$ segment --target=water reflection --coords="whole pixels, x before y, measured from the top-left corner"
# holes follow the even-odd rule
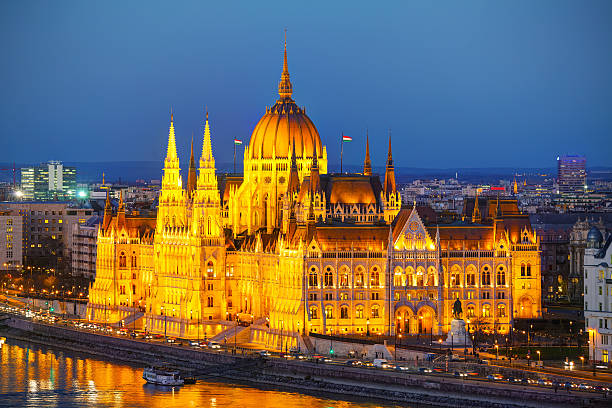
[[[227,407],[256,408],[276,407],[283,408],[317,408],[380,407],[380,404],[355,401],[341,401],[277,390],[253,388],[241,385],[210,382],[176,388],[163,387],[144,384],[141,368],[91,358],[75,353],[70,353],[8,339],[0,350],[0,405],[24,407],[160,407],[206,407],[223,408]]]

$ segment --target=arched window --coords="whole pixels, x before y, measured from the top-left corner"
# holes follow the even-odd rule
[[[499,266],[497,271],[496,280],[496,285],[499,286],[505,286],[506,282],[506,277],[505,270],[503,266]]]
[[[529,263],[527,263],[526,270],[526,276],[529,277],[531,276],[531,264]]]
[[[324,275],[324,286],[327,287],[332,287],[333,285],[333,273],[330,267],[327,267],[325,272]]]
[[[490,286],[491,284],[491,277],[490,270],[489,266],[484,265],[486,266],[483,267],[481,281],[481,285],[486,286]]]
[[[125,268],[127,265],[127,260],[126,256],[124,252],[121,252],[119,258],[119,267],[121,268]]]
[[[340,311],[340,319],[348,319],[348,307],[346,306],[341,306]]]
[[[209,296],[207,302],[207,306],[209,307],[213,307],[214,302],[213,301],[213,297],[211,296]]]
[[[395,271],[394,276],[394,286],[397,287],[401,287],[405,286],[405,277],[402,272],[401,268],[397,267]]]
[[[526,275],[526,271],[525,264],[523,263],[521,263],[521,277],[525,277]]]
[[[364,277],[363,268],[358,266],[357,271],[355,274],[355,287],[363,287],[364,285]]]
[[[469,305],[468,304],[466,313],[467,317],[475,317],[475,309],[473,305]]]
[[[484,304],[482,308],[482,317],[487,318],[491,316],[491,308],[489,304]]]
[[[476,274],[473,266],[469,266],[466,275],[466,286],[475,286],[476,284]]]
[[[131,260],[131,267],[133,268],[137,268],[137,257],[135,253],[135,251],[132,255]]]
[[[417,279],[416,286],[420,286],[420,287],[424,286],[424,272],[422,268],[418,268],[417,271],[416,277]]]
[[[363,310],[364,312],[364,308],[362,305],[358,305],[355,310],[356,315],[355,316],[356,318],[361,319],[365,316],[364,315]]]
[[[505,318],[506,316],[506,306],[503,304],[498,304],[497,309],[497,317],[500,318]]]
[[[339,283],[340,287],[349,287],[349,282],[350,282],[348,269],[346,267],[342,267],[341,270],[339,278],[340,279]]]
[[[379,306],[377,305],[373,305],[371,308],[371,316],[372,318],[376,318],[380,317],[379,314]]]
[[[455,265],[454,265],[452,269],[450,279],[450,283],[451,287],[457,287],[461,286],[461,270],[459,266]]]
[[[315,269],[313,268],[312,268],[309,274],[309,286],[312,287],[318,287],[318,275]]]
[[[331,305],[327,305],[325,308],[325,315],[326,319],[333,319],[333,308]]]
[[[214,265],[212,261],[208,261],[207,266],[207,277],[210,278],[214,278]]]
[[[370,287],[379,286],[380,278],[379,274],[378,269],[377,267],[374,267],[371,273],[370,278]]]
[[[310,313],[311,319],[318,319],[318,308],[315,306],[311,306],[310,309]]]
[[[407,286],[414,286],[414,270],[410,267],[407,268],[406,278],[407,282]]]
[[[428,268],[427,281],[427,286],[435,286],[436,284],[435,280],[436,282],[435,276],[436,278],[436,273],[435,268],[431,267]]]
[[[212,235],[212,220],[210,216],[209,216],[207,220],[207,235]]]

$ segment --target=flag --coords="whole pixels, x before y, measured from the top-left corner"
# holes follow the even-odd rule
[[[352,137],[346,135],[342,135],[342,140],[343,142],[352,141]]]
[[[234,142],[235,145],[240,145],[242,144],[242,140],[236,139],[235,137]]]

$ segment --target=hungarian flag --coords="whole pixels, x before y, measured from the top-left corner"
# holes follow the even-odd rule
[[[345,142],[352,141],[352,137],[346,135],[342,135],[342,141]]]
[[[235,145],[240,145],[242,144],[242,140],[236,139],[235,137],[234,142]]]

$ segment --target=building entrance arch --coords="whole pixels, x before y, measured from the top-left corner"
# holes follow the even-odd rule
[[[432,333],[433,325],[434,325],[435,313],[431,307],[427,306],[423,306],[418,310],[417,317],[417,332],[420,334]]]
[[[395,312],[395,316],[396,334],[403,334],[407,335],[414,334],[414,330],[411,326],[411,322],[413,318],[414,314],[413,310],[407,306],[400,306]]]

